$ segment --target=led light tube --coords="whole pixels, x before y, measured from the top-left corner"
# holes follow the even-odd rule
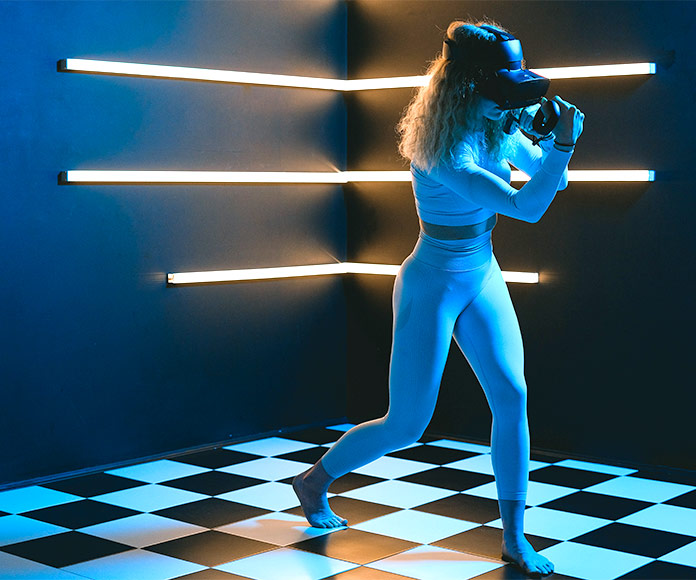
[[[303,266],[247,269],[200,272],[176,273],[167,273],[167,283],[172,284],[188,284],[260,280],[323,275],[330,275],[351,273],[364,274],[390,275],[395,276],[400,269],[400,265],[377,264],[345,262],[338,263]],[[512,272],[502,271],[503,278],[506,282],[525,283],[539,283],[539,274],[528,272]]]
[[[655,181],[655,170],[568,170],[568,181],[599,182],[648,182]],[[530,177],[523,172],[519,171],[511,171],[511,182],[529,181]]]
[[[429,76],[386,77],[381,78],[345,80],[235,71],[188,67],[70,58],[58,60],[58,71],[65,72],[96,73],[131,76],[220,82],[240,84],[250,84],[343,91],[350,91],[416,87],[427,85]],[[656,74],[656,63],[632,63],[626,64],[582,66],[532,69],[530,70],[550,79],[618,76],[648,74]]]
[[[256,73],[176,66],[79,59],[69,58],[58,61],[58,67],[61,72],[81,72],[177,79],[265,85],[333,90],[343,90],[344,80],[306,77],[261,73]]]
[[[59,180],[62,184],[97,183],[114,184],[144,183],[148,184],[171,183],[231,184],[236,183],[308,183],[341,184],[353,182],[411,182],[411,175],[409,171],[356,171],[334,172],[236,172],[214,171],[113,171],[91,170],[69,170],[60,173]],[[623,182],[643,182],[655,180],[655,170],[568,170],[568,181]],[[529,181],[530,177],[520,171],[511,171],[511,182]]]
[[[342,172],[237,172],[215,171],[113,171],[91,170],[70,170],[61,173],[60,178],[61,183],[347,183],[346,178]]]
[[[586,78],[654,74],[656,73],[656,63],[632,63],[630,64],[598,65],[582,66],[558,67],[551,68],[529,69],[533,72],[550,79]]]

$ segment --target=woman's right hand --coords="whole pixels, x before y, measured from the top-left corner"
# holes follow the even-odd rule
[[[573,105],[556,95],[553,99],[561,108],[561,115],[559,120],[553,131],[555,139],[560,144],[574,144],[582,133],[585,115]]]

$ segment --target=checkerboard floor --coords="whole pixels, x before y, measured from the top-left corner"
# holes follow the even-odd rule
[[[425,436],[419,443],[392,453],[332,483],[329,500],[334,511],[348,519],[349,526],[328,531],[308,527],[291,487],[292,478],[315,462],[350,425],[337,425],[241,443],[70,479],[0,492],[0,579],[229,580],[398,580],[522,579],[523,575],[500,559],[501,528],[488,446]],[[556,573],[547,579],[696,579],[696,473],[637,469],[532,455],[525,528],[530,543],[555,563]]]

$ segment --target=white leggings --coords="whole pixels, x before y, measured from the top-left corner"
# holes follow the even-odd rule
[[[431,419],[435,406],[452,336],[466,357],[482,386],[492,413],[491,454],[499,500],[525,500],[527,490],[529,454],[529,434],[526,409],[526,387],[523,368],[523,347],[518,321],[497,261],[493,255],[489,233],[465,245],[435,240],[421,233],[413,253],[404,261],[395,282],[393,298],[394,322],[389,384],[389,407],[386,416],[355,426],[345,433],[322,458],[322,466],[331,477],[337,478],[390,452],[410,445],[421,437]]]

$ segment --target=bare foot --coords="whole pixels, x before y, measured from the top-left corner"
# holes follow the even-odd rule
[[[526,538],[515,540],[510,540],[508,543],[504,538],[502,546],[502,560],[512,563],[519,567],[525,574],[537,578],[548,575],[553,573],[554,569],[553,563],[543,556],[536,552]]]
[[[339,527],[347,525],[347,520],[335,514],[331,509],[329,505],[325,490],[313,485],[305,476],[307,472],[303,472],[295,477],[292,484],[294,490],[301,503],[304,514],[311,526],[319,528],[330,528]]]

